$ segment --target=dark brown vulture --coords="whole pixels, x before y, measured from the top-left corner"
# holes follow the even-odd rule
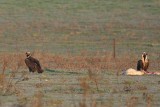
[[[143,52],[142,57],[142,59],[137,62],[137,70],[140,71],[147,71],[147,70],[149,66],[149,60],[147,55],[149,55],[145,52]]]
[[[42,73],[43,72],[43,68],[42,70],[40,63],[37,59],[32,57],[30,52],[26,52],[27,59],[26,57],[25,62],[25,63],[27,66],[30,72],[34,72],[37,71],[38,73]]]

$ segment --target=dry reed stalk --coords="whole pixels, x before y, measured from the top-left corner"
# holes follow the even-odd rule
[[[85,97],[88,95],[90,87],[88,83],[87,84],[88,78],[81,78],[79,79],[80,81],[80,85],[84,91],[83,94],[84,98]]]
[[[97,104],[97,103],[94,99],[93,101],[92,95],[93,94],[89,92],[91,87],[89,85],[88,81],[91,80],[90,78],[95,78],[91,76],[94,76],[91,74],[88,75],[90,76],[88,79],[88,77],[81,78],[79,79],[80,83],[80,85],[84,91],[83,94],[82,100],[79,102],[78,107],[88,107],[90,104],[90,107],[98,107]],[[91,96],[90,99],[91,102],[89,103],[88,104],[87,100],[89,96]],[[98,91],[98,87],[97,85],[97,89]],[[75,103],[74,106],[76,107]],[[91,73],[90,70],[89,73]]]
[[[99,90],[98,86],[98,82],[99,78],[98,79],[98,74],[97,74],[94,72],[93,72],[92,68],[88,68],[88,74],[90,79],[95,83],[97,90]]]
[[[5,70],[6,70],[8,64],[7,60],[7,56],[5,55],[3,59],[2,72],[0,75],[0,79],[1,87],[0,86],[2,93],[4,93],[6,82]]]
[[[30,101],[32,101],[30,107],[43,107],[43,99],[42,101],[43,93],[39,91],[36,93],[35,94],[33,100]]]
[[[74,87],[70,87],[70,89],[72,97],[73,106],[76,107],[76,104],[74,96],[74,92],[73,91]]]
[[[3,89],[5,80],[5,75],[4,74],[0,74],[0,89]]]
[[[127,107],[136,107],[138,104],[138,97],[134,97],[134,96],[130,98],[127,102]]]
[[[146,103],[146,107],[152,107],[153,102],[153,98],[154,96],[147,93],[143,93],[142,99],[143,98],[144,99]]]
[[[2,73],[3,75],[7,67],[8,63],[8,59],[6,55],[4,55],[2,68]]]

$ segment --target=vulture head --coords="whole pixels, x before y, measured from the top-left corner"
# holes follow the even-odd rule
[[[26,57],[30,57],[31,56],[31,52],[27,51],[29,52],[24,53],[26,54]]]

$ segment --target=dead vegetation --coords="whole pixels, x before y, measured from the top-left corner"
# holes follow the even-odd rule
[[[24,78],[26,74],[24,71],[19,71],[20,69],[24,67],[24,65],[22,61],[23,61],[21,55],[12,54],[8,55],[10,54],[3,54],[5,55],[1,55],[1,59],[2,59],[0,62],[2,63],[1,68],[2,66],[2,71],[0,75],[0,90],[1,88],[0,94],[6,96],[4,95],[9,95],[16,94],[16,95],[20,94],[19,86],[18,88],[16,85],[17,83],[21,81],[23,81]],[[17,73],[21,73],[21,76],[19,77],[18,78],[15,82],[14,79],[16,77]],[[9,72],[5,73],[7,72],[5,71],[11,71]]]
[[[100,100],[101,101],[99,101],[92,96],[95,93],[99,94],[102,93],[102,94],[107,91],[100,86],[105,80],[106,88],[108,84],[110,90],[106,92],[110,92],[113,94],[119,93],[120,91],[129,93],[133,93],[135,91],[147,91],[148,89],[146,85],[137,83],[138,84],[132,84],[134,83],[128,81],[124,81],[124,86],[121,87],[121,89],[117,89],[118,86],[114,86],[110,85],[110,84],[107,79],[106,81],[102,75],[109,72],[116,75],[116,73],[121,71],[121,70],[136,66],[137,56],[135,56],[131,58],[131,56],[121,57],[115,58],[117,59],[112,58],[112,54],[106,53],[104,53],[100,55],[96,53],[92,56],[86,53],[83,53],[83,55],[73,56],[69,54],[65,56],[59,55],[54,55],[37,51],[35,51],[32,55],[39,59],[44,69],[48,69],[46,68],[58,70],[60,69],[65,71],[65,72],[69,71],[76,72],[86,72],[87,75],[83,77],[78,78],[79,85],[81,90],[80,94],[82,94],[82,100],[77,103],[75,99],[73,97],[73,101],[74,107],[105,107],[107,106],[112,107],[113,105],[113,98],[108,99],[109,102],[107,104]],[[62,107],[61,106],[63,102],[62,100],[54,100],[44,101],[43,97],[45,93],[41,91],[36,92],[32,99],[27,98],[24,94],[25,90],[21,87],[18,86],[18,84],[26,80],[28,80],[26,68],[24,61],[25,55],[22,53],[15,54],[3,53],[5,54],[0,54],[1,69],[0,80],[0,95],[3,96],[7,96],[14,95],[18,97],[18,99],[19,105],[23,106],[44,107],[45,105],[49,106],[53,105]],[[138,101],[142,98],[131,96],[131,98],[126,101],[126,106],[129,107],[135,107],[138,105]],[[49,78],[44,76],[39,77],[40,81],[41,82],[35,83],[35,86],[38,91],[39,90],[44,87],[48,87],[52,85],[52,83],[42,83],[43,79],[44,78]],[[147,107],[151,107],[153,103],[154,97],[154,96],[144,93],[142,97],[146,103]],[[154,70],[158,70],[156,62],[157,63],[159,63],[159,59],[156,59],[158,60],[152,61],[152,67],[155,67]],[[117,85],[120,85],[119,79],[119,74],[117,74]],[[74,94],[75,93],[73,88],[71,88],[70,94]],[[58,90],[58,92],[64,91],[65,94],[65,90]],[[20,76],[17,75],[20,74]],[[90,101],[90,103],[87,102]],[[67,81],[66,79],[65,82]]]
[[[90,53],[84,52],[83,52],[79,55],[74,55],[68,54],[64,56],[65,55],[55,55],[38,51],[34,51],[32,54],[34,57],[38,58],[43,66],[44,70],[45,68],[54,69],[71,70],[76,72],[77,71],[81,71],[85,70],[89,71],[92,69],[93,71],[100,72],[107,71],[111,71],[115,72],[124,70],[130,68],[136,68],[136,66],[137,60],[140,58],[136,55],[132,55],[125,54],[114,59],[112,53],[106,52],[102,52],[102,54],[99,54],[99,52],[94,53],[93,52],[91,56]],[[27,69],[26,68],[24,61],[25,57],[24,53],[14,54],[5,53],[1,53],[0,56],[0,61],[2,65],[1,64],[2,72],[3,75],[6,69],[11,69],[13,72],[16,71],[21,68],[23,69]],[[159,65],[160,59],[158,58],[154,60],[153,59],[149,69],[150,69],[154,71],[156,70],[157,72],[159,69]]]

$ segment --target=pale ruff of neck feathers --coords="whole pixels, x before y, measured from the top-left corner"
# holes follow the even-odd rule
[[[146,54],[145,60],[142,54],[142,56],[142,61],[144,65],[145,66],[148,61],[148,58]]]

